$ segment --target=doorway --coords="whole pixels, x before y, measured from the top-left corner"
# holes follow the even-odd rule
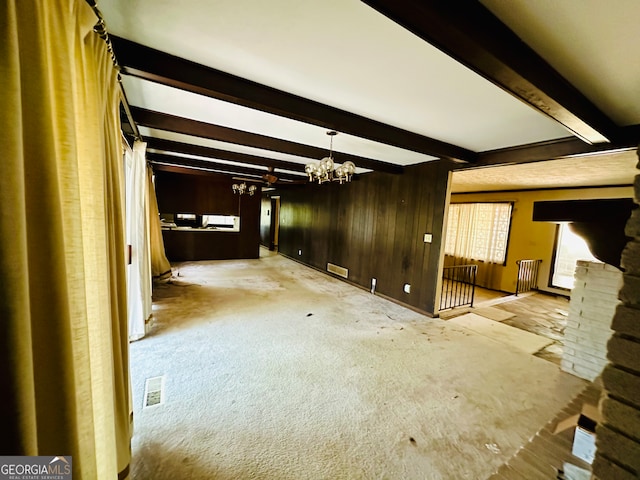
[[[270,235],[269,250],[278,252],[279,228],[280,201],[279,196],[271,197],[271,208],[270,231]]]
[[[558,225],[556,235],[556,246],[554,254],[550,286],[563,289],[570,290],[573,288],[574,280],[574,275],[577,261],[580,260],[599,262],[591,253],[587,244],[583,238],[573,232],[568,223],[562,223]]]
[[[260,220],[260,242],[262,246],[266,247],[271,251],[278,252],[279,234],[280,200],[280,196],[271,196],[267,194],[262,197],[261,213]]]

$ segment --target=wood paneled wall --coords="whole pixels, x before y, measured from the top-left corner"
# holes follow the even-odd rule
[[[372,277],[377,279],[376,292],[400,301],[430,314],[434,313],[448,175],[450,163],[436,161],[412,167],[407,167],[402,175],[385,174],[376,172],[360,176],[349,184],[306,185],[302,188],[283,190],[276,193],[281,196],[279,252],[319,269],[326,270],[328,262],[341,266],[349,270],[348,280],[369,289]],[[432,243],[424,243],[423,239],[425,232],[433,235]],[[411,292],[407,294],[403,289],[406,283],[411,284]]]
[[[228,177],[216,175],[207,175],[189,174],[161,171],[155,171],[155,183],[159,212],[164,213],[186,213],[205,214],[240,215],[239,196],[232,191],[232,184],[237,183]],[[259,194],[252,197],[243,194],[243,197],[259,201]],[[241,204],[246,205],[252,202],[243,200]]]
[[[260,241],[260,194],[239,196],[232,191],[232,184],[237,183],[228,176],[208,175],[195,175],[163,171],[156,171],[155,185],[160,213],[180,213],[240,215],[240,233],[213,233],[200,232],[180,237],[178,231],[165,236],[165,247],[169,260],[190,260],[248,258],[258,258]]]

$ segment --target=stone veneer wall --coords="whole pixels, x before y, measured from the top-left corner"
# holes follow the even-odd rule
[[[564,334],[564,345],[561,366],[562,370],[593,382],[600,375],[607,362],[607,343],[612,336],[611,326],[616,307],[619,303],[618,294],[622,284],[622,274],[620,270],[604,263],[584,261],[578,261],[575,273],[575,283],[571,293],[568,318]]]
[[[603,420],[597,427],[597,451],[593,466],[594,477],[603,480],[619,479],[623,480],[640,479],[640,209],[635,209],[627,224],[626,235],[633,238],[627,245],[622,255],[623,285],[619,293],[619,299],[623,302],[617,307],[612,324],[614,334],[608,343],[608,363],[603,372],[602,376],[604,391],[600,404]],[[640,175],[635,177],[634,190],[636,203],[640,203]]]

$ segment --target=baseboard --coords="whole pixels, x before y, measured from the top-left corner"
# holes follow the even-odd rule
[[[370,292],[369,288],[339,276],[315,266],[306,263],[296,258],[278,251],[278,255],[281,255],[286,258],[331,277],[365,291]],[[427,311],[401,301],[392,297],[377,292],[372,294],[373,295],[378,296],[386,300],[409,309],[415,312],[426,316],[430,318],[438,318],[435,315]]]

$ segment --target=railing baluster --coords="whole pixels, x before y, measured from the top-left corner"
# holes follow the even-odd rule
[[[543,260],[534,260],[525,259],[521,260],[517,260],[518,270],[515,295],[535,289],[537,286],[537,278],[540,264]]]
[[[443,267],[443,280],[441,292],[440,311],[466,305],[473,306],[473,300],[474,300],[477,265],[458,265],[460,266]]]

